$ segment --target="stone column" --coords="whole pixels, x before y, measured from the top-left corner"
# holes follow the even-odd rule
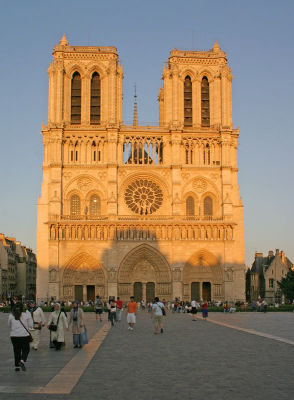
[[[87,300],[87,286],[85,285],[83,285],[83,302],[85,303]]]
[[[146,289],[146,283],[142,283],[142,299],[145,300],[146,303],[146,294],[147,296]]]

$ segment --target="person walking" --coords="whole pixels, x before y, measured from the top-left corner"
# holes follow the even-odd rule
[[[119,322],[121,321],[121,317],[122,313],[123,303],[120,299],[120,297],[117,297],[116,304],[116,321]]]
[[[112,326],[114,326],[114,322],[116,319],[116,303],[113,297],[110,301],[109,306],[110,304],[109,315],[109,320]]]
[[[8,325],[10,329],[10,338],[13,346],[14,354],[15,367],[15,371],[20,371],[20,367],[24,371],[26,370],[25,363],[27,361],[28,355],[30,351],[30,341],[31,335],[29,329],[33,329],[33,321],[29,313],[24,312],[22,303],[16,303],[13,307],[11,313],[8,318]]]
[[[28,310],[26,311],[30,314],[33,321],[33,329],[30,330],[31,335],[33,339],[34,340],[30,343],[31,347],[35,350],[38,350],[38,348],[40,341],[40,333],[43,326],[44,328],[46,322],[45,317],[43,311],[40,307],[36,306],[36,304],[34,300],[30,300],[28,306]]]
[[[166,311],[164,304],[161,302],[160,302],[158,297],[155,297],[154,300],[152,307],[151,316],[151,320],[153,317],[154,329],[155,329],[154,334],[158,334],[160,328],[160,333],[163,333],[163,315],[165,315]]]
[[[98,319],[98,315],[101,323],[102,321],[102,316],[104,305],[103,301],[99,298],[101,297],[97,295],[95,301],[95,308],[96,318],[96,322]]]
[[[68,322],[66,317],[63,311],[61,311],[61,306],[59,303],[55,303],[54,307],[54,311],[51,313],[49,318],[47,327],[51,332],[51,339],[57,351],[62,349],[61,348],[62,345],[65,341],[64,332],[64,328],[65,326],[67,330],[68,328]]]
[[[191,303],[191,307],[192,321],[197,321],[197,304],[195,300],[192,300]]]
[[[133,331],[135,323],[136,323],[136,318],[137,304],[134,299],[134,295],[130,297],[130,301],[128,304],[128,308],[127,321],[129,325],[128,329],[132,331]]]
[[[82,341],[81,334],[83,333],[84,327],[84,314],[83,309],[79,308],[78,301],[74,301],[76,302],[73,302],[73,307],[70,314],[69,325],[72,325],[73,341],[73,347],[76,348],[81,348],[82,346]]]

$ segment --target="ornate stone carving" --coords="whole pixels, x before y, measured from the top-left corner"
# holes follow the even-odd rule
[[[137,179],[128,186],[125,192],[124,198],[127,205],[131,210],[138,214],[145,215],[153,213],[159,209],[162,204],[163,200],[163,193],[160,187],[156,183],[151,180],[145,179]]]
[[[92,179],[84,177],[77,180],[77,185],[81,191],[87,191],[91,189],[93,185]]]
[[[204,179],[198,178],[194,180],[192,185],[196,192],[202,193],[203,192],[207,189],[207,183]]]

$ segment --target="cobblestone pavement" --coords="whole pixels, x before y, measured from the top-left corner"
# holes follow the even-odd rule
[[[154,335],[151,321],[147,312],[139,312],[136,326],[133,332],[127,330],[127,325],[124,317],[122,322],[112,328],[70,394],[50,394],[32,393],[34,388],[43,387],[55,376],[61,376],[60,371],[76,356],[71,373],[65,376],[64,386],[77,374],[77,369],[89,350],[80,350],[72,349],[70,332],[66,337],[67,344],[61,352],[48,349],[48,334],[44,330],[39,351],[30,353],[27,372],[14,373],[12,350],[9,340],[6,325],[7,315],[0,313],[1,332],[0,399],[31,400],[37,399],[96,400],[128,399],[143,400],[182,400],[197,399],[202,400],[219,399],[234,400],[250,398],[256,400],[280,400],[292,398],[294,389],[293,371],[294,363],[294,345],[280,342],[272,338],[254,335],[201,320],[192,323],[191,316],[183,314],[169,314],[165,319],[165,328],[163,334]],[[251,329],[263,334],[294,341],[294,313],[237,313],[233,314],[211,313],[208,319],[246,329]],[[100,323],[96,323],[94,314],[86,314],[88,331],[94,345]]]

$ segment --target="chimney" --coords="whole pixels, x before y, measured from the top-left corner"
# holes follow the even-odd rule
[[[280,254],[282,263],[285,263],[285,255],[284,251],[281,250]]]
[[[268,250],[268,257],[273,257],[274,256],[274,252],[270,250],[269,252]]]
[[[276,249],[276,256],[279,255],[279,249]]]
[[[255,259],[258,258],[262,258],[263,257],[263,253],[261,252],[256,252],[255,255]]]

